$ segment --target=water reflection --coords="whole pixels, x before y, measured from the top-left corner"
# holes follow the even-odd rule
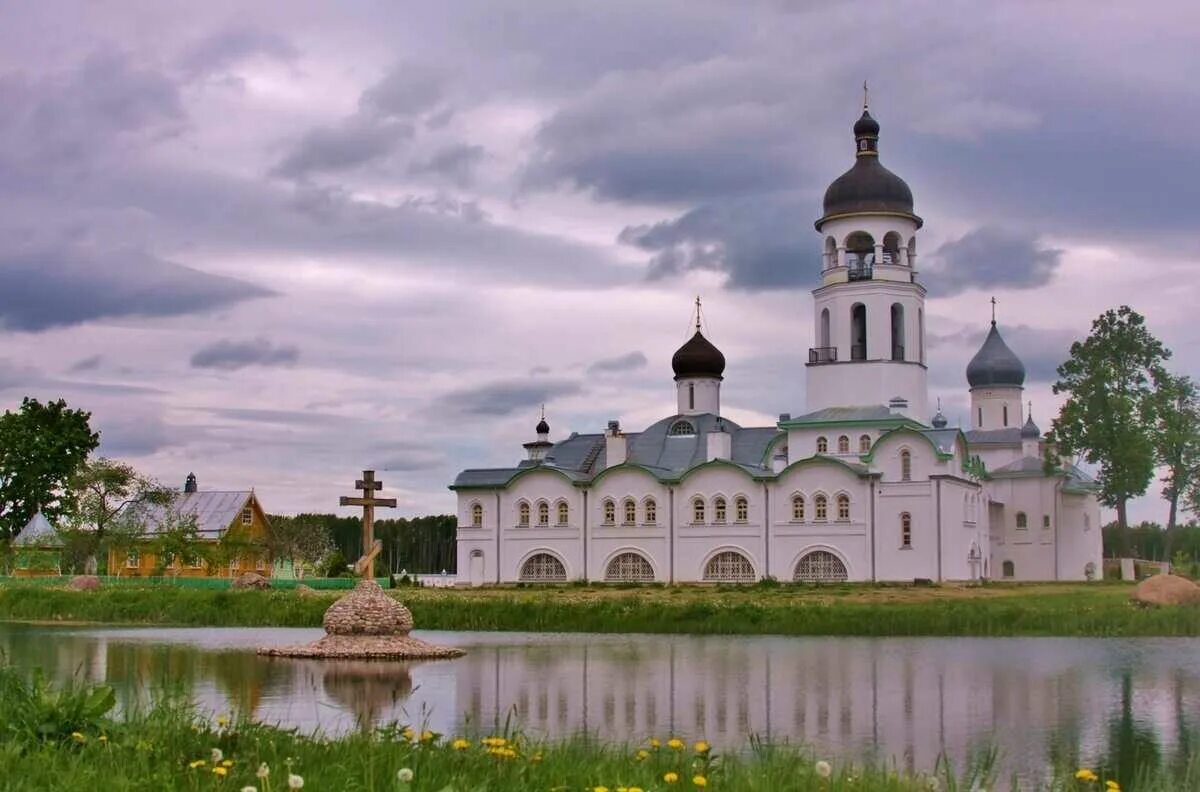
[[[265,721],[336,732],[397,720],[451,733],[501,726],[511,715],[529,731],[554,737],[583,731],[618,741],[635,741],[649,735],[705,736],[722,750],[744,748],[748,736],[812,744],[821,755],[877,756],[910,770],[930,769],[942,751],[958,762],[992,744],[1000,748],[1007,766],[1030,778],[1052,762],[1107,768],[1125,781],[1146,764],[1185,765],[1193,754],[1200,701],[1200,641],[1192,639],[1132,640],[1034,639],[837,639],[440,633],[425,637],[469,650],[463,659],[436,663],[338,662],[260,658],[251,649],[261,643],[304,643],[320,633],[301,630],[85,630],[0,626],[0,646],[18,667],[40,667],[56,678],[79,676],[116,685],[122,706],[144,706],[162,685],[182,688],[210,712],[242,712]]]

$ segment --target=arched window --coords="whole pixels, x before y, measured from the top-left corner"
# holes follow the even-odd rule
[[[697,434],[693,424],[685,420],[679,420],[672,425],[669,432],[670,436],[689,436]]]
[[[473,503],[471,509],[471,521],[472,527],[479,528],[483,527],[483,509],[482,505],[478,503]]]
[[[611,525],[615,524],[615,502],[611,499],[605,499],[603,502],[603,520],[605,525]]]
[[[645,502],[644,506],[645,518],[645,524],[652,525],[656,524],[656,501],[652,498],[648,498]]]
[[[869,435],[865,434],[860,436],[859,441],[859,451],[864,454],[870,452],[871,444],[871,439]]]
[[[1007,560],[1002,563],[1002,573],[1004,578],[1013,578],[1015,575],[1015,567],[1014,562],[1010,560]]]
[[[850,280],[863,280],[871,278],[871,269],[875,261],[874,246],[874,239],[870,234],[864,231],[854,231],[845,238],[846,260]]]
[[[715,582],[752,582],[757,578],[752,564],[746,557],[736,551],[722,551],[709,560],[704,569],[703,580]]]
[[[566,501],[560,500],[557,504],[557,520],[559,525],[567,525],[569,522],[569,506]]]
[[[983,421],[982,406],[977,409],[977,424],[978,428],[983,428]]]
[[[688,383],[688,392],[689,410],[695,410],[695,387],[694,383]]]
[[[866,306],[860,303],[855,303],[851,308],[851,324],[850,328],[851,360],[867,360],[867,313]]]
[[[901,534],[901,548],[910,548],[912,545],[912,519],[910,513],[904,512],[900,514]]]
[[[883,238],[883,264],[899,265],[901,263],[900,256],[900,235],[894,231],[889,231]]]
[[[791,506],[792,504],[792,521],[801,522],[805,520],[805,500],[803,495],[797,494],[792,497]]]
[[[543,501],[538,502],[538,524],[544,526],[549,524],[549,517],[550,511],[548,502]]]
[[[519,526],[528,526],[530,523],[530,505],[525,501],[521,501],[518,508],[519,516]]]
[[[837,517],[838,521],[849,521],[850,517],[850,499],[848,495],[840,493],[837,497]]]
[[[714,500],[714,522],[719,523],[724,523],[726,520],[726,502],[724,497],[717,496]]]
[[[652,582],[654,578],[654,571],[648,560],[640,554],[633,552],[625,552],[616,556],[608,563],[605,573],[605,580],[609,582]]]
[[[816,453],[827,453],[828,449],[828,442],[827,438],[823,436],[818,436],[816,443]]]
[[[837,266],[837,244],[835,238],[830,236],[825,239],[824,250],[824,265],[826,269]]]
[[[623,503],[623,524],[632,525],[636,523],[636,502],[631,498],[627,498]]]
[[[1027,516],[1025,512],[1017,512],[1016,517],[1016,528],[1021,529],[1027,529]]]
[[[838,438],[838,454],[848,454],[850,450],[850,445],[849,436],[843,435]]]
[[[831,334],[830,317],[829,308],[822,309],[820,317],[819,342],[818,346],[828,349],[831,345]]]
[[[891,307],[891,360],[896,361],[905,361],[904,307],[899,303],[893,303]]]
[[[912,467],[911,454],[908,449],[903,449],[900,453],[901,481],[910,481],[912,477]]]
[[[806,554],[798,560],[793,577],[794,582],[810,583],[843,582],[848,579],[847,569],[842,561],[832,553],[822,550],[816,550]]]
[[[526,560],[520,570],[519,579],[524,582],[565,582],[567,578],[565,567],[559,559],[547,553],[536,553]]]
[[[703,498],[699,497],[695,497],[692,502],[693,510],[693,518],[692,522],[695,524],[701,524],[705,522],[705,504]]]
[[[1002,418],[1003,426],[1006,427],[1008,426],[1008,407],[1007,403],[1002,405]]]
[[[735,518],[737,522],[746,522],[748,519],[748,500],[743,496],[738,496],[735,500]]]
[[[1051,529],[1051,520],[1050,515],[1046,514],[1047,515],[1043,515],[1043,521],[1042,528],[1046,530]]]
[[[816,521],[825,521],[827,518],[827,497],[823,494],[819,494],[814,497],[815,517]]]

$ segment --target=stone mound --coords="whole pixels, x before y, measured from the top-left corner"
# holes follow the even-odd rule
[[[98,577],[94,575],[80,575],[72,578],[68,584],[68,588],[72,590],[83,591],[90,591],[99,589],[100,585],[100,581]]]
[[[1172,574],[1159,574],[1141,581],[1135,589],[1131,599],[1141,604],[1158,606],[1200,603],[1200,586],[1187,579]]]
[[[410,611],[395,600],[385,594],[377,582],[370,580],[364,580],[356,585],[352,592],[336,601],[326,612],[323,619],[323,626],[328,634],[349,636],[360,635],[401,635],[409,633],[414,626]]]
[[[270,583],[269,579],[262,575],[255,572],[246,572],[241,574],[232,582],[231,587],[234,589],[256,589],[260,590],[270,588]]]

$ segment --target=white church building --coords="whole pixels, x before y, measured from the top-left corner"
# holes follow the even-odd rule
[[[766,578],[799,582],[856,581],[1083,580],[1098,574],[1103,554],[1095,482],[1065,459],[1048,467],[1041,432],[1023,408],[1024,365],[1003,340],[994,320],[984,342],[966,369],[971,405],[969,431],[951,427],[939,412],[928,419],[925,290],[918,277],[917,236],[921,226],[908,185],[878,161],[879,126],[866,109],[854,126],[856,163],[828,187],[816,229],[823,238],[821,279],[813,291],[815,326],[807,361],[807,412],[781,415],[774,426],[742,427],[721,415],[721,392],[726,358],[699,330],[672,357],[678,410],[638,432],[611,422],[603,433],[572,434],[555,442],[544,418],[536,427],[537,439],[524,445],[528,456],[513,467],[462,470],[451,487],[458,499],[458,581],[475,585],[522,582],[752,582]]]

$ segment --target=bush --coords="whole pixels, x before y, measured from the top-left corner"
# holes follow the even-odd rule
[[[324,576],[330,578],[336,578],[349,576],[350,572],[349,566],[346,559],[340,550],[335,550],[327,557],[324,572]]]

